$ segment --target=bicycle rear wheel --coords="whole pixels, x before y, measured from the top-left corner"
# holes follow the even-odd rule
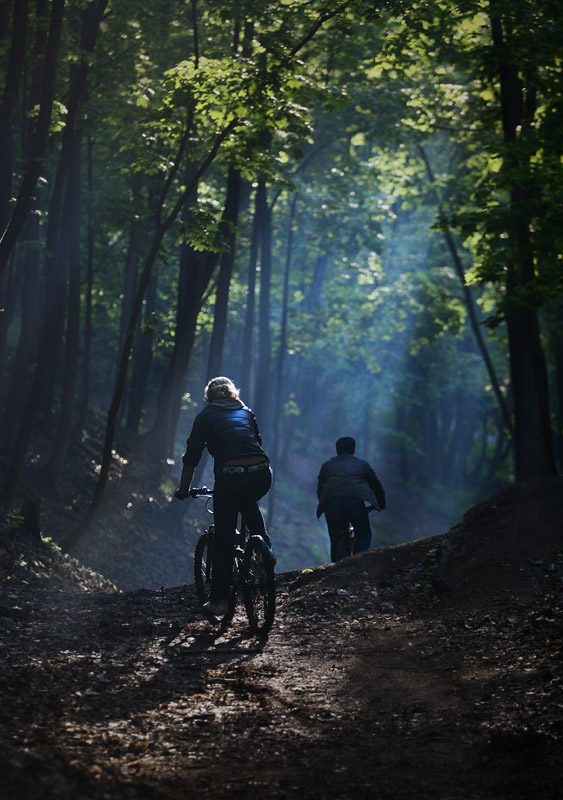
[[[194,556],[194,577],[197,597],[201,607],[210,600],[212,573],[212,558],[211,554],[212,540],[214,529],[211,527],[207,532],[200,537],[196,545]],[[229,596],[227,612],[221,619],[226,622],[231,621],[234,615],[236,598],[234,589],[232,589]],[[212,623],[217,619],[213,616],[209,614],[208,619]]]
[[[266,544],[260,536],[252,536],[245,547],[243,594],[244,604],[252,633],[259,635],[264,635],[268,633],[273,623],[275,611],[275,582],[273,565]]]

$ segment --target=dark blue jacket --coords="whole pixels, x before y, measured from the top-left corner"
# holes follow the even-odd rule
[[[217,401],[206,406],[195,418],[183,459],[183,463],[194,467],[198,464],[205,446],[214,458],[216,466],[226,461],[245,456],[266,455],[261,445],[261,438],[254,413],[239,401]]]

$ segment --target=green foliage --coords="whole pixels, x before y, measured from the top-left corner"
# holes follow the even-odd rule
[[[304,441],[310,430],[321,439],[345,423],[365,432],[365,442],[383,442],[393,455],[402,450],[419,476],[429,474],[440,459],[455,458],[455,432],[472,423],[464,464],[478,467],[481,452],[491,461],[497,429],[491,387],[469,325],[463,285],[443,236],[450,233],[479,311],[484,333],[503,391],[508,391],[505,316],[522,304],[542,309],[549,337],[550,367],[556,363],[561,332],[555,321],[563,288],[561,41],[563,14],[557,2],[499,2],[509,61],[522,84],[527,115],[510,143],[503,137],[498,57],[491,38],[491,4],[479,1],[459,5],[448,0],[396,3],[279,0],[271,3],[227,0],[193,4],[175,0],[150,5],[140,0],[111,0],[99,37],[79,123],[82,133],[82,263],[88,262],[87,228],[93,239],[93,379],[99,387],[112,375],[132,292],[159,226],[184,198],[187,185],[228,126],[230,131],[189,199],[189,213],[179,213],[160,243],[153,276],[158,280],[155,312],[145,313],[139,330],[151,340],[153,396],[171,356],[176,327],[180,248],[188,246],[198,257],[225,252],[232,229],[223,219],[227,169],[238,169],[244,183],[237,229],[237,249],[230,290],[226,365],[236,367],[247,305],[247,275],[254,193],[259,178],[266,182],[273,223],[271,310],[274,353],[281,340],[283,281],[291,200],[295,196],[287,336],[287,392],[282,399],[283,417]],[[81,54],[75,25],[87,0],[68,3],[48,155],[39,191],[40,241],[22,245],[18,259],[44,243],[46,217],[68,108],[68,64],[76,64]],[[216,297],[212,281],[199,315],[189,380],[202,380]],[[508,286],[521,250],[518,234],[522,220],[530,234],[534,275]],[[23,125],[37,113],[36,100],[23,98],[13,141],[25,141]],[[315,415],[302,385],[307,377],[326,401]],[[25,76],[31,76],[33,35],[40,23],[32,6]],[[14,315],[8,340],[15,345],[23,324],[19,308]],[[5,74],[7,40],[0,41],[1,75]],[[21,172],[21,154],[16,156],[15,184]],[[455,474],[460,486],[466,477],[460,467]],[[86,298],[86,280],[82,281],[82,313]]]

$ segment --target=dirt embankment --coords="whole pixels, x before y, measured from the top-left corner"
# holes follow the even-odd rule
[[[249,638],[242,612],[227,629],[212,629],[200,617],[192,587],[118,594],[54,589],[30,574],[5,582],[0,595],[0,650],[4,667],[0,680],[0,760],[3,778],[2,797],[84,799],[220,797],[323,798],[535,798],[561,798],[563,782],[563,478],[510,487],[471,511],[448,534],[371,552],[342,563],[278,577],[279,604],[275,625],[267,642]]]

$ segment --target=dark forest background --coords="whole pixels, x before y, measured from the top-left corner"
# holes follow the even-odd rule
[[[270,529],[279,531],[289,552],[296,537],[325,541],[314,519],[314,477],[340,434],[357,437],[357,453],[371,462],[388,490],[390,510],[407,503],[451,518],[505,484],[561,470],[563,381],[563,61],[563,5],[543,0],[337,2],[333,0],[234,2],[226,0],[3,0],[0,4],[0,455],[0,500],[5,514],[18,514],[29,498],[66,503],[71,531],[51,533],[66,550],[92,535],[112,474],[131,465],[148,469],[141,493],[172,492],[187,434],[209,378],[222,373],[232,378],[256,413],[277,478],[265,503]],[[389,523],[377,521],[381,544],[413,538],[413,530]],[[77,446],[95,440],[90,459],[72,457]]]

